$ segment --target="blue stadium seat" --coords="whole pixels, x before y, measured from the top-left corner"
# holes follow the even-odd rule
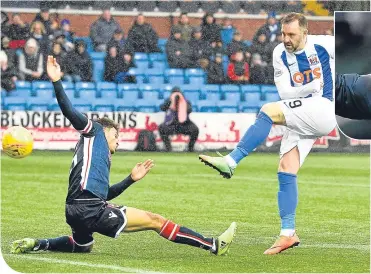
[[[261,96],[260,92],[248,92],[250,93],[245,93],[245,102],[243,104],[244,106],[251,107],[258,107],[260,108],[262,104],[261,97]]]
[[[9,97],[31,97],[33,94],[31,89],[22,89],[18,90],[14,90],[4,94],[5,95]]]
[[[98,98],[93,101],[93,110],[95,111],[108,112],[112,112],[115,110],[114,101],[116,99],[112,98]]]
[[[243,85],[241,86],[241,90],[242,94],[244,94],[250,92],[260,92],[261,90],[261,86],[259,85],[254,84],[251,84],[247,85]]]
[[[91,102],[80,98],[81,99],[76,99],[72,100],[72,103],[73,105],[78,111],[83,112],[88,112],[93,110]]]
[[[103,60],[103,62],[106,56],[106,52],[90,52],[90,56],[94,63],[95,60]]]
[[[116,90],[117,88],[116,84],[112,82],[106,82],[102,81],[104,82],[97,82],[96,84],[96,88],[98,91],[105,90]]]
[[[16,81],[15,84],[17,90],[26,89],[31,89],[31,82],[25,81]]]
[[[185,76],[188,77],[204,77],[205,75],[204,71],[202,69],[192,68],[190,69],[185,69]]]
[[[63,81],[62,84],[62,85],[65,90],[68,89],[75,89],[75,84],[72,82]]]
[[[135,63],[136,67],[141,70],[144,71],[148,70],[148,69],[150,65],[150,63],[146,60],[136,60]]]
[[[220,93],[220,86],[218,85],[212,84],[208,84],[210,85],[204,85],[202,88],[202,96],[205,100],[206,97],[206,94],[209,93]]]
[[[238,91],[228,91],[230,92],[225,92],[223,95],[224,100],[232,104],[236,104],[242,101],[241,98],[241,93]]]
[[[125,99],[116,99],[114,103],[116,111],[137,111],[136,107],[135,106],[135,101],[133,102],[131,102]]]
[[[46,111],[49,109],[50,99],[45,97],[32,97],[34,98],[29,98],[27,101],[28,106],[28,110],[41,111]]]
[[[142,97],[143,99],[149,101],[147,100],[152,101],[152,100],[154,101],[159,99],[160,97],[160,91],[158,90],[145,90],[147,91],[142,91]]]
[[[134,61],[136,62],[140,60],[141,61],[148,61],[148,57],[147,53],[136,52],[134,56]]]
[[[137,90],[125,90],[123,93],[123,99],[130,104],[133,104],[134,106],[135,102],[139,99],[139,91]]]
[[[266,93],[267,92],[278,93],[277,89],[275,85],[261,85],[261,90],[262,94]]]
[[[83,99],[87,101],[88,102],[89,102],[97,97],[96,94],[96,90],[94,89],[83,89],[78,92],[79,96],[77,96],[81,99]]]
[[[150,76],[164,76],[164,72],[158,69],[154,68],[149,68],[151,69],[147,69],[145,72],[145,74],[149,75]]]
[[[257,107],[241,106],[239,110],[239,112],[246,113],[257,113],[261,110],[259,109],[261,108]]]
[[[162,99],[166,99],[170,97],[171,92],[174,86],[170,84],[165,84],[160,87],[161,89],[161,93],[162,91],[161,97]]]
[[[237,113],[239,112],[239,108],[236,106],[221,106],[223,107],[218,107],[220,108],[220,112],[225,113]]]
[[[162,53],[150,53],[149,55],[149,59],[151,62],[156,61],[166,61],[166,55]]]
[[[118,93],[116,89],[103,89],[105,90],[101,90],[101,97],[104,98],[108,99],[109,98],[115,99],[118,98]]]
[[[186,91],[201,91],[202,87],[203,86],[199,86],[190,84],[183,84],[185,85],[181,85],[180,88],[183,92]]]
[[[147,79],[145,75],[145,70],[142,69],[144,68],[130,68],[128,72],[128,75],[132,75],[136,76],[137,83],[140,84],[146,83]]]
[[[276,102],[281,100],[281,99],[278,93],[276,93],[266,92],[264,98],[265,96],[265,101],[270,102]]]
[[[90,37],[75,37],[74,41],[75,40],[76,41],[83,40],[85,42],[86,46],[86,49],[88,53],[93,52],[93,50],[94,50],[92,41]]]
[[[162,72],[167,68],[167,63],[164,61],[153,61],[151,64],[151,66],[152,68]]]
[[[23,97],[5,97],[3,100],[5,110],[15,110],[13,111],[22,110],[26,110],[27,108],[27,103],[26,105],[27,98]]]
[[[184,73],[183,69],[179,69],[169,68],[170,69],[166,69],[165,72],[165,76],[183,76],[184,74]]]
[[[173,85],[182,85],[184,84],[184,80],[183,76],[170,76],[167,78],[169,83]]]
[[[197,104],[197,103],[200,99],[200,91],[198,90],[187,90],[183,92],[185,97],[187,101],[191,102],[192,105]]]
[[[184,83],[184,74],[182,69],[166,69],[165,72],[165,76],[168,82],[169,83],[175,85],[183,85]]]
[[[150,113],[157,112],[159,111],[159,107],[162,102],[162,100],[157,100],[151,99],[153,100],[142,99],[138,99],[140,100],[137,100],[135,105],[138,111],[142,112],[146,112]]]
[[[77,82],[75,85],[75,90],[78,91],[82,89],[95,89],[95,84],[91,82]]]
[[[74,89],[65,89],[65,94],[66,92],[67,97],[71,99],[72,98],[76,98],[75,91]],[[53,90],[53,95],[55,98],[55,93]]]
[[[211,102],[215,103],[219,101],[220,99],[221,101],[221,94],[222,93],[213,91],[210,91],[206,92],[206,97],[205,99]]]
[[[219,107],[218,107],[216,102],[214,102],[206,100],[199,100],[195,106],[197,106],[199,112],[218,112],[220,111]]]
[[[158,41],[158,45],[161,46],[165,46],[167,42],[167,39],[165,38],[159,38]]]
[[[104,60],[93,60],[93,73],[92,78],[93,76],[93,81],[98,82],[103,81],[104,71]]]
[[[53,104],[49,104],[48,110],[51,111],[61,111],[59,105],[54,103]]]
[[[51,82],[47,81],[33,81],[32,84],[32,90],[35,91],[38,89],[53,89],[53,84]]]
[[[205,84],[205,78],[203,77],[194,77],[192,76],[188,78],[188,83],[196,86],[201,86]]]
[[[226,85],[221,85],[221,91],[222,93],[233,92],[240,92],[240,87],[237,85],[228,84]]]
[[[51,99],[54,97],[54,93],[55,93],[53,89],[37,89],[36,92],[36,97],[42,98]]]
[[[148,78],[148,82],[151,84],[164,84],[165,82],[165,77],[161,75],[149,75]]]

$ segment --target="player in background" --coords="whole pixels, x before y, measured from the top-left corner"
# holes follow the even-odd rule
[[[278,205],[281,222],[280,236],[271,248],[267,249],[263,254],[277,254],[284,250],[298,245],[300,241],[295,231],[295,217],[298,200],[297,174],[306,157],[309,153],[315,141],[319,137],[327,135],[335,128],[336,122],[333,98],[334,70],[334,48],[335,44],[333,36],[322,36],[308,35],[307,19],[301,14],[295,13],[289,13],[281,19],[283,43],[277,45],[273,52],[274,79],[281,101],[265,104],[261,109],[254,124],[249,128],[235,149],[229,154],[223,157],[212,157],[204,155],[199,156],[201,161],[215,169],[225,178],[231,178],[239,162],[248,155],[267,138],[273,124],[287,126],[281,143],[278,176],[279,187],[278,196]]]
[[[363,120],[371,119],[371,74],[366,75],[352,74],[337,74],[335,84],[335,113],[340,116],[345,118]]]
[[[13,242],[11,246],[11,253],[20,253],[43,250],[70,252],[91,252],[94,243],[93,232],[115,238],[122,232],[133,232],[147,230],[152,230],[168,240],[176,243],[185,244],[207,250],[216,255],[223,255],[227,253],[234,236],[236,228],[236,223],[232,223],[228,229],[218,238],[208,238],[186,227],[177,224],[157,214],[125,206],[119,206],[106,202],[118,196],[131,185],[144,177],[151,170],[154,165],[152,160],[147,160],[142,163],[136,164],[129,176],[119,183],[109,186],[109,175],[111,163],[111,154],[115,154],[118,144],[118,125],[108,118],[102,118],[94,121],[90,120],[72,106],[62,87],[60,67],[52,56],[48,56],[47,69],[48,75],[52,81],[59,105],[64,115],[81,134],[80,139],[76,146],[70,171],[69,184],[65,210],[67,222],[72,230],[72,236],[62,236],[57,238],[41,239],[35,239],[27,238]]]

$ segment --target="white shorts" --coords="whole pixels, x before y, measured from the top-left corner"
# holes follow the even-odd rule
[[[324,97],[316,96],[315,97],[296,99],[283,100],[278,102],[280,105],[286,120],[286,131],[281,142],[280,157],[282,156],[297,146],[299,151],[300,161],[300,166],[302,165],[317,138],[328,135],[336,126],[336,121],[334,103]]]

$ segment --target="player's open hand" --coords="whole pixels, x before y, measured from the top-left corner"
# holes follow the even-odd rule
[[[132,169],[131,176],[134,181],[137,181],[143,178],[154,166],[153,160],[149,159],[142,163],[137,163],[135,167]]]
[[[54,82],[60,80],[61,76],[61,71],[60,66],[57,62],[55,58],[53,56],[49,55],[47,61],[47,73],[50,79]]]

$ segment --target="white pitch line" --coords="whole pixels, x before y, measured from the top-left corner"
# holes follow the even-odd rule
[[[94,264],[78,261],[74,261],[58,259],[51,258],[41,257],[36,254],[35,254],[31,256],[23,254],[16,255],[14,254],[3,254],[3,256],[16,258],[22,260],[22,259],[47,262],[61,264],[65,264],[78,266],[82,266],[94,268],[98,268],[114,270],[122,272],[131,273],[144,273],[155,274],[159,274],[162,272],[154,272],[141,269],[124,267],[112,265],[98,264]]]
[[[326,243],[324,244],[300,244],[299,247],[302,248],[319,248],[338,249],[355,249],[361,251],[365,251],[370,252],[370,246],[366,245],[360,245],[340,244],[330,244]]]

